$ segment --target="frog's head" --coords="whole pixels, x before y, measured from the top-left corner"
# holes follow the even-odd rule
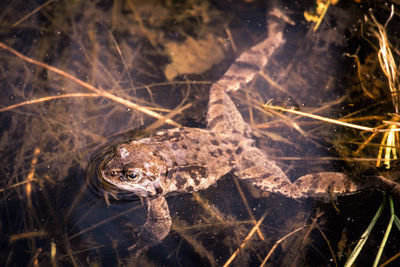
[[[128,144],[122,144],[117,147],[115,151],[105,162],[100,171],[104,180],[120,189],[132,192],[140,197],[146,197],[153,196],[164,193],[164,188],[162,176],[166,174],[167,169],[166,164],[159,155],[159,145],[145,144],[135,141]]]

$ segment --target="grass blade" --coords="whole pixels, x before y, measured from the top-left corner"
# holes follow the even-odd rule
[[[381,204],[370,223],[367,228],[365,232],[364,232],[356,246],[344,266],[347,267],[353,266],[352,265],[362,249],[368,238],[375,224],[379,218],[383,210],[385,203],[385,196]]]

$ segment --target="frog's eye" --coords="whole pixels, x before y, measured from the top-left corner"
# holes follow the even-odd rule
[[[132,170],[126,171],[125,175],[127,179],[131,180],[135,180],[141,177],[141,171],[137,169]]]
[[[130,173],[126,176],[130,179],[136,179],[138,176],[138,174],[136,173]]]

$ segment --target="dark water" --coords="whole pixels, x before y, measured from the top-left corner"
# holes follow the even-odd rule
[[[72,76],[57,74],[45,67],[30,63],[0,47],[0,109],[31,100],[44,100],[0,111],[0,266],[113,266],[117,265],[146,266],[223,266],[251,231],[256,221],[265,216],[260,226],[233,261],[232,265],[259,266],[277,241],[297,229],[303,228],[284,240],[273,252],[267,264],[271,266],[342,266],[377,210],[383,199],[381,192],[365,192],[326,203],[310,199],[298,201],[262,192],[240,181],[229,174],[218,181],[217,185],[196,194],[171,196],[167,198],[173,222],[172,230],[162,243],[151,248],[137,260],[126,249],[135,242],[145,220],[145,213],[138,198],[126,192],[119,192],[99,182],[98,168],[117,143],[169,126],[155,119],[136,110],[130,103],[134,103],[164,115],[187,104],[192,106],[170,117],[177,123],[191,127],[204,127],[209,85],[220,77],[240,52],[262,40],[266,36],[265,13],[274,4],[261,1],[206,2],[202,1],[53,1],[30,15],[43,1],[3,1],[0,13],[0,41],[28,57],[65,71]],[[318,109],[315,113],[334,118],[358,111],[357,117],[393,113],[391,100],[386,92],[376,89],[386,80],[370,56],[376,52],[360,33],[366,15],[371,7],[379,22],[384,23],[389,14],[388,5],[380,1],[367,2],[343,1],[330,8],[319,30],[315,34],[304,19],[303,12],[314,8],[314,1],[289,2],[282,4],[296,24],[285,29],[287,44],[279,50],[263,72],[286,90],[276,89],[261,76],[233,97],[246,120],[252,122],[257,136],[257,145],[274,158],[293,180],[307,173],[334,170],[355,174],[376,171],[374,162],[380,142],[378,137],[356,156],[366,161],[346,160],[367,137],[352,130],[291,116],[304,131],[305,135],[293,129],[290,120],[259,110],[260,105],[273,98],[273,104],[304,110]],[[372,265],[390,216],[387,204],[356,263],[360,266]],[[343,53],[355,54],[358,48],[361,64],[375,74],[368,82],[376,98],[367,97],[361,88],[355,62]],[[400,251],[399,230],[394,226],[386,245],[381,262],[386,261]],[[397,44],[398,19],[396,15],[386,28],[393,44]],[[94,92],[87,84],[120,98],[116,99]],[[394,198],[395,210],[399,208],[398,198]],[[77,83],[74,77],[88,84]],[[376,122],[366,122],[373,128]],[[398,258],[389,264],[399,264]]]

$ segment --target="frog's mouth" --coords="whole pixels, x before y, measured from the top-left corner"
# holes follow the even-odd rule
[[[124,182],[106,181],[108,182],[120,189],[132,192],[136,195],[140,197],[151,197],[162,194],[164,191],[158,178],[152,181],[153,180],[148,179],[144,179],[144,181],[139,182],[141,183]]]

